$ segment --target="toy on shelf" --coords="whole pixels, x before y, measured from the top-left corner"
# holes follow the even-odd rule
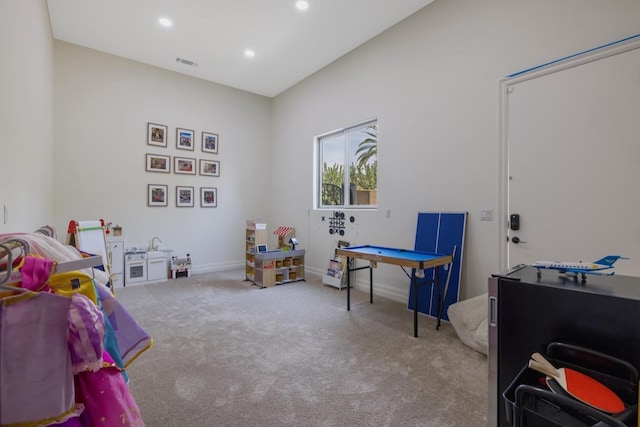
[[[286,226],[282,226],[272,233],[278,237],[278,248],[281,249],[285,248],[289,249],[289,239],[295,237],[295,228]]]
[[[189,254],[185,254],[187,255],[184,257],[171,256],[171,278],[174,279],[178,277],[190,277],[191,259]]]
[[[614,263],[619,259],[630,259],[625,257],[617,255],[609,255],[596,261],[590,262],[576,261],[572,262],[560,261],[536,261],[531,265],[537,269],[537,277],[540,278],[542,274],[540,269],[546,269],[557,270],[562,275],[572,278],[577,281],[578,276],[581,276],[582,284],[586,283],[586,274],[599,275],[605,275],[607,276],[614,275],[614,271],[609,271],[614,268]]]
[[[345,272],[346,270],[346,257],[337,254],[335,249],[349,247],[351,243],[341,240],[339,241],[334,241],[332,244],[326,271],[322,279],[322,283],[325,285],[329,285],[341,289],[347,285]]]

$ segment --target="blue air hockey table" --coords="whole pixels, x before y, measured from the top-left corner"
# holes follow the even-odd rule
[[[369,268],[370,296],[370,303],[373,304],[373,270],[379,262],[400,266],[411,279],[414,286],[414,337],[418,337],[418,288],[433,284],[437,288],[438,302],[437,324],[436,329],[440,327],[444,294],[441,284],[440,276],[438,267],[452,263],[453,259],[451,255],[393,248],[378,246],[364,245],[336,249],[336,254],[347,258],[347,310],[350,311],[350,272]],[[434,267],[434,280],[418,283],[416,273]],[[356,267],[352,268],[350,264],[357,259],[362,259],[370,262],[367,266]],[[407,273],[404,267],[413,269],[411,274]]]

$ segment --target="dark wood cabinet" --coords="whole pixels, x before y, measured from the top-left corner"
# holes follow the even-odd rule
[[[628,362],[636,369],[640,369],[640,277],[588,275],[586,284],[563,277],[556,271],[542,271],[542,276],[538,278],[536,269],[528,265],[492,276],[489,281],[489,426],[509,426],[502,394],[527,363],[532,353],[537,352],[545,353],[549,343],[561,342],[594,350]]]

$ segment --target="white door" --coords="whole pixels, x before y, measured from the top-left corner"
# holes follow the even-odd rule
[[[507,219],[513,214],[520,214],[520,230],[507,230],[507,265],[529,264],[537,260],[593,261],[607,255],[622,255],[631,259],[618,261],[615,266],[616,274],[640,276],[640,48],[507,86],[506,109],[507,185]]]

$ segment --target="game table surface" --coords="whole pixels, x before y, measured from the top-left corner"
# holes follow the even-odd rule
[[[353,258],[359,258],[374,261],[405,266],[415,268],[428,268],[449,263],[451,260],[451,256],[446,254],[411,250],[372,245],[364,245],[360,246],[354,246],[336,249],[337,254]]]

